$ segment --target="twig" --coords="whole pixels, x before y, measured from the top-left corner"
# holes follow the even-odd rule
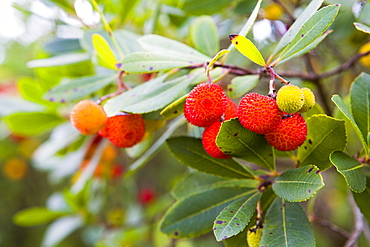
[[[351,237],[350,236],[350,233],[345,230],[341,228],[329,221],[318,217],[315,215],[309,215],[310,221],[314,222],[322,226],[326,227],[332,231],[339,234],[344,237],[347,238]]]
[[[356,246],[356,243],[358,238],[362,232],[363,231],[364,223],[363,216],[355,201],[354,200],[352,193],[350,191],[349,196],[349,202],[351,206],[354,216],[354,227],[349,237],[344,246],[345,247],[352,247]]]

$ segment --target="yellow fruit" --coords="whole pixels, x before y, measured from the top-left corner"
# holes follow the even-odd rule
[[[247,234],[247,240],[249,247],[259,247],[260,245],[262,234],[262,228],[261,228],[254,227],[250,229]]]
[[[370,54],[368,55],[367,55],[361,58],[360,61],[362,64],[362,65],[366,67],[370,67]],[[370,42],[369,42],[365,44],[359,49],[359,53],[365,53],[369,51],[370,51]]]
[[[72,110],[70,115],[70,119],[73,126],[82,134],[87,135],[97,134],[98,131],[104,127],[107,121],[107,117],[102,107],[93,101],[89,100],[82,100],[75,105]]]
[[[301,113],[303,113],[309,111],[315,104],[315,96],[311,90],[307,88],[301,88],[304,94],[304,103],[302,107],[299,111]]]
[[[19,158],[11,158],[5,162],[3,169],[3,171],[6,177],[12,180],[19,180],[23,178],[26,174],[28,170],[28,166],[26,162],[23,159]]]
[[[271,4],[270,4],[264,8],[264,14],[266,19],[273,20],[279,20],[281,16],[282,16],[284,12],[282,8],[279,4],[273,3]]]
[[[295,113],[301,109],[304,103],[304,92],[298,87],[294,85],[289,84],[282,87],[280,89],[277,93],[276,102],[280,110],[287,113]]]

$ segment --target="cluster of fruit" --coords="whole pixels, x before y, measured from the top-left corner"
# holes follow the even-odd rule
[[[307,127],[304,118],[299,114],[311,109],[315,103],[315,97],[311,90],[304,88],[300,88],[291,84],[283,86],[278,92],[276,98],[255,93],[249,93],[245,95],[237,106],[228,98],[222,88],[218,85],[210,83],[202,83],[193,88],[186,100],[184,108],[184,114],[188,122],[199,127],[205,127],[202,138],[203,147],[210,156],[221,159],[226,159],[231,157],[223,153],[216,144],[216,139],[220,129],[222,121],[237,117],[243,127],[258,134],[263,134],[268,143],[276,149],[282,151],[289,151],[297,149],[305,141],[307,134]]]
[[[91,135],[98,134],[108,139],[114,145],[121,148],[126,148],[134,146],[143,139],[145,132],[145,126],[143,118],[140,114],[135,114],[121,113],[114,116],[108,117],[102,107],[93,101],[89,100],[82,100],[75,105],[71,111],[70,118],[72,125],[81,133],[85,135]]]

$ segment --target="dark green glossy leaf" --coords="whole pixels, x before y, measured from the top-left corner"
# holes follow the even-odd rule
[[[354,118],[352,113],[348,107],[344,102],[342,98],[338,95],[333,95],[331,99],[338,108],[343,114],[350,122],[355,131],[361,142],[365,152],[367,153],[368,152],[367,147],[366,140],[364,136],[362,135],[361,131]]]
[[[262,247],[279,247],[283,246],[288,247],[315,247],[316,245],[314,235],[309,222],[303,209],[299,203],[287,202],[283,199],[277,197],[267,212],[260,245]]]
[[[217,241],[221,241],[238,234],[245,229],[254,213],[261,195],[260,191],[256,191],[251,190],[249,194],[231,203],[223,209],[214,221],[213,230]]]
[[[173,238],[188,238],[198,236],[206,233],[212,230],[212,226],[215,219],[222,209],[233,201],[245,196],[245,195],[250,194],[250,190],[234,188],[216,188],[205,192],[192,195],[182,200],[176,202],[166,213],[160,224],[160,229],[165,233]]]
[[[370,75],[364,72],[355,79],[352,85],[350,90],[351,104],[351,108],[353,117],[359,128],[365,140],[370,132]],[[370,145],[370,143],[367,144]]]
[[[261,166],[271,170],[275,170],[275,163],[274,154],[271,146],[268,144],[263,135],[259,135],[256,133],[248,130],[241,125],[237,119],[231,119],[231,120],[223,122],[216,141],[217,144],[223,152],[231,156],[243,159]]]
[[[288,201],[296,202],[301,201],[307,200],[315,195],[318,190],[324,186],[323,179],[317,167],[312,165],[309,165],[304,167],[293,169],[288,170],[283,173],[274,180],[272,187],[275,193],[280,197]]]
[[[368,222],[370,222],[370,181],[370,176],[367,176],[367,182],[365,190],[361,193],[353,193],[354,198],[363,215],[364,215]]]
[[[167,141],[168,146],[173,155],[182,163],[201,172],[207,173],[213,175],[229,178],[236,178],[240,179],[253,178],[254,176],[241,165],[232,159],[216,159],[210,156],[204,151],[201,140],[189,137],[175,137],[168,140]]]
[[[347,138],[345,128],[345,124],[344,120],[338,120],[323,114],[315,115],[306,120],[308,132],[306,140],[298,149],[297,161],[299,166],[303,166],[311,164],[315,165],[322,171],[328,169],[331,165],[329,158],[330,154],[334,151],[340,151],[344,150],[347,142]]]
[[[244,179],[246,180],[236,179],[227,179],[207,174],[198,172],[194,172],[187,175],[181,180],[176,185],[172,190],[171,193],[174,198],[178,200],[189,196],[193,194],[201,193],[208,190],[221,187],[242,188],[257,188],[259,184],[259,180]]]
[[[330,159],[332,163],[336,168],[339,173],[344,177],[348,185],[353,192],[359,193],[365,190],[366,186],[366,176],[365,169],[364,165],[354,158],[343,152],[339,151],[335,151],[330,155]]]

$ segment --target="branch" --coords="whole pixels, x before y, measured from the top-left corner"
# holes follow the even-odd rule
[[[358,238],[362,232],[364,227],[364,221],[363,216],[355,201],[354,200],[352,193],[350,191],[349,196],[349,202],[351,206],[354,216],[354,227],[347,241],[344,246],[345,247],[352,247],[356,246],[356,243]]]
[[[350,233],[345,230],[341,228],[329,221],[318,217],[315,215],[310,215],[309,217],[310,221],[314,222],[322,226],[326,227],[332,231],[346,238],[348,238],[350,237]]]

